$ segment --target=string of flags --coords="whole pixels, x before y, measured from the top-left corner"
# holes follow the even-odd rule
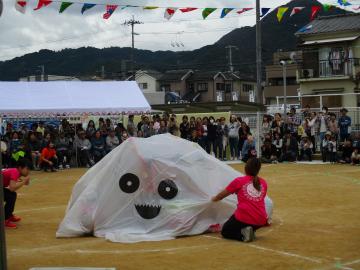
[[[81,10],[81,14],[83,14],[90,9],[98,5],[105,6],[105,12],[103,15],[103,19],[109,19],[118,7],[122,10],[126,8],[141,8],[144,10],[153,10],[165,7],[151,6],[118,5],[106,4],[81,3],[82,7]],[[221,10],[220,18],[225,18],[230,12],[235,12],[239,15],[254,9],[253,7],[243,8],[213,8],[209,7],[207,8],[202,8],[202,18],[205,19],[217,10]],[[166,7],[164,14],[164,19],[170,20],[178,10],[182,13],[188,13],[200,9],[196,7]],[[321,10],[328,12],[335,5],[326,4],[322,4],[322,6],[311,6],[310,20],[313,20]],[[15,0],[15,9],[21,13],[25,13],[26,11],[28,0]],[[277,10],[276,15],[278,22],[281,22],[285,14],[289,11],[289,7],[285,6],[276,7]],[[33,9],[36,11],[45,7],[54,2],[58,2],[58,0],[38,0],[37,6]],[[59,13],[63,13],[67,9],[74,4],[79,4],[79,2],[64,1],[60,4]],[[353,5],[347,0],[337,0],[337,4],[343,7],[352,6],[353,10],[357,11],[360,10],[360,6]],[[305,7],[292,7],[289,17],[291,17],[303,11]],[[265,17],[272,8],[263,7],[260,11],[260,18]]]

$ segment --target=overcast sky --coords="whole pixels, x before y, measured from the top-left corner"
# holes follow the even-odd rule
[[[222,36],[236,28],[247,25],[255,25],[255,11],[250,11],[239,16],[234,12],[230,13],[225,19],[219,19],[221,10],[217,10],[204,21],[201,16],[201,10],[185,13],[178,11],[170,21],[164,20],[164,9],[150,10],[143,10],[139,8],[127,8],[123,10],[118,9],[108,21],[102,18],[105,8],[101,5],[97,6],[81,15],[80,11],[84,0],[73,0],[79,4],[73,4],[63,14],[58,13],[60,2],[55,2],[37,11],[32,11],[38,0],[30,0],[27,9],[26,14],[22,14],[14,9],[14,0],[4,0],[4,12],[0,20],[0,60],[5,60],[43,49],[59,50],[65,48],[76,48],[84,46],[92,46],[100,48],[114,46],[126,47],[131,45],[130,28],[122,25],[125,20],[130,19],[133,14],[136,19],[145,22],[141,25],[137,25],[135,30],[137,33],[135,46],[142,49],[157,50],[190,50],[214,43]],[[254,7],[255,1],[247,0],[180,0],[89,0],[88,3],[106,3],[124,5],[134,5],[194,7],[233,7],[237,8]],[[288,2],[280,0],[262,0],[262,6],[274,8]],[[176,43],[185,45],[183,47],[173,47]]]

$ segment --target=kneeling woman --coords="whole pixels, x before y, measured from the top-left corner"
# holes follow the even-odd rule
[[[255,236],[254,232],[261,227],[266,226],[267,222],[267,215],[265,207],[265,197],[267,193],[267,183],[263,179],[258,177],[258,174],[261,168],[261,161],[257,158],[252,158],[247,161],[245,168],[246,176],[239,177],[233,180],[225,189],[212,199],[214,202],[219,201],[232,194],[237,194],[238,202],[237,208],[235,212],[223,226],[222,231],[223,238],[233,239],[245,242],[249,242],[253,241]]]

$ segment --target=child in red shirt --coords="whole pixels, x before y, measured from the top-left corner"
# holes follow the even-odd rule
[[[4,200],[5,226],[8,228],[17,228],[16,224],[12,222],[17,222],[21,220],[21,218],[13,214],[15,206],[17,195],[16,191],[24,185],[28,185],[30,180],[29,174],[30,172],[29,166],[25,160],[19,160],[17,168],[13,168],[5,169],[1,171],[2,175],[3,186]]]
[[[46,172],[49,168],[52,172],[56,171],[57,164],[58,160],[56,153],[55,146],[53,142],[49,141],[46,147],[42,150],[41,155],[41,166]]]
[[[252,158],[247,161],[245,169],[246,176],[236,178],[221,192],[212,199],[214,202],[219,201],[232,194],[237,194],[238,202],[237,208],[235,212],[223,226],[222,231],[223,238],[233,239],[246,242],[250,242],[254,240],[254,231],[267,224],[267,216],[265,206],[265,197],[267,193],[267,184],[264,179],[257,176],[261,168],[261,161],[257,158]]]

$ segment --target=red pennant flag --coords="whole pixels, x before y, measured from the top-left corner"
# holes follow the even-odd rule
[[[25,1],[27,0],[16,0],[15,5],[15,9],[20,12],[23,13],[25,13],[26,9],[27,2]]]
[[[252,8],[242,8],[244,9],[240,9],[240,10],[236,12],[239,14],[241,14],[245,12],[254,9]]]
[[[119,5],[106,5],[106,11],[103,15],[103,19],[109,19],[110,17],[114,12],[118,6]]]
[[[311,9],[310,21],[314,20],[321,8],[320,6],[312,6]]]
[[[165,11],[164,18],[167,18],[165,19],[170,20],[175,13],[177,9],[178,8],[167,8]]]
[[[304,10],[304,7],[294,7],[292,10],[291,15],[290,13],[290,17],[294,15],[299,13],[303,8]]]
[[[180,11],[184,13],[193,11],[199,9],[197,8],[193,8],[190,7],[186,8],[181,8]]]
[[[43,7],[47,6],[53,2],[50,0],[39,0],[38,3],[37,7],[33,10],[38,10],[42,8]]]

